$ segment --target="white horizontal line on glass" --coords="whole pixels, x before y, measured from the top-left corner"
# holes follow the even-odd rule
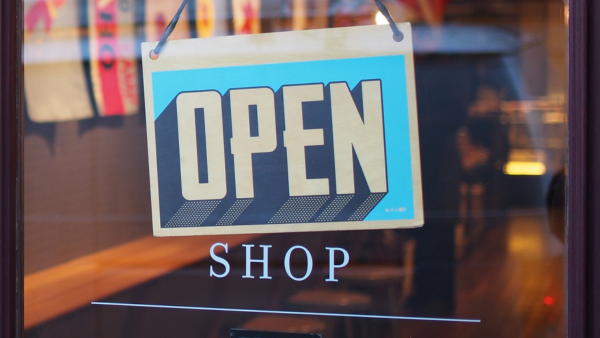
[[[392,316],[360,314],[323,313],[319,312],[307,312],[285,311],[246,309],[224,308],[186,306],[164,305],[143,304],[125,303],[101,302],[91,302],[92,305],[116,306],[129,307],[155,308],[168,309],[192,310],[215,311],[252,313],[271,314],[298,315],[308,315],[319,316],[342,317],[364,318],[377,319],[406,320],[434,321],[447,322],[480,323],[481,319],[466,319],[444,318],[422,317]]]

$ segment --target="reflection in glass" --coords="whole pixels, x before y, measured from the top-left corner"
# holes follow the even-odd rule
[[[561,1],[384,0],[395,20],[413,22],[415,60],[425,214],[425,226],[419,229],[401,230],[173,238],[152,238],[150,199],[139,43],[158,40],[180,4],[180,0],[25,0],[24,29],[26,123],[25,128],[25,337],[227,337],[231,328],[322,333],[324,337],[565,337],[564,249],[566,109],[565,8]],[[207,38],[217,36],[380,24],[377,8],[371,0],[190,0],[170,39]],[[212,311],[93,306],[91,301],[225,308],[460,319],[481,319],[481,323],[471,323],[265,314]],[[283,262],[288,249],[299,244],[310,250],[314,262],[313,273],[302,283],[289,278]],[[246,253],[242,244],[255,244],[255,256],[260,257],[259,245],[270,244],[270,280],[244,278]],[[209,255],[211,245],[228,242],[227,259],[232,269],[227,278],[209,277],[210,266],[221,268]],[[327,282],[330,260],[326,247],[343,247],[351,254],[348,266],[339,270],[338,283]],[[295,276],[304,276],[307,260],[299,251],[291,255],[290,272]],[[252,274],[261,276],[261,266],[255,263]]]

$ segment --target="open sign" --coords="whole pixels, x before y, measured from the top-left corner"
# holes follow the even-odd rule
[[[156,43],[143,43],[145,85],[154,231],[157,236],[179,235],[330,230],[411,227],[423,224],[412,50],[409,25],[401,24],[406,39],[396,43],[384,27],[364,27],[176,41],[170,43],[157,61],[146,56]]]

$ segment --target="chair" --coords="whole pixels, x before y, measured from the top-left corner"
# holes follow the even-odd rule
[[[243,324],[241,328],[246,330],[261,331],[283,332],[288,333],[320,333],[325,331],[327,326],[324,321],[312,318],[308,316],[278,315],[260,315]]]
[[[363,312],[367,311],[372,306],[372,298],[368,295],[356,292],[320,289],[308,290],[301,291],[293,295],[289,298],[288,302],[296,307],[313,312],[339,313],[341,314]],[[343,321],[345,326],[346,337],[353,338],[354,334],[352,319],[351,317],[344,317]],[[329,337],[332,337],[331,331],[335,325],[333,322],[329,326]]]

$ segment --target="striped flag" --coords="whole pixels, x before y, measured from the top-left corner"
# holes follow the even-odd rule
[[[90,67],[93,96],[100,116],[128,115],[137,113],[139,106],[138,73],[136,62],[136,53],[137,45],[135,35],[135,21],[134,0],[86,0],[88,5],[89,38],[90,54]]]
[[[93,110],[88,92],[80,45],[80,35],[78,27],[78,5],[76,0],[37,0],[24,2],[24,85],[28,114],[31,121],[39,123],[54,122],[84,119],[93,117]]]
[[[235,34],[255,34],[261,32],[260,20],[261,0],[233,0],[232,4],[233,8],[234,30]]]

